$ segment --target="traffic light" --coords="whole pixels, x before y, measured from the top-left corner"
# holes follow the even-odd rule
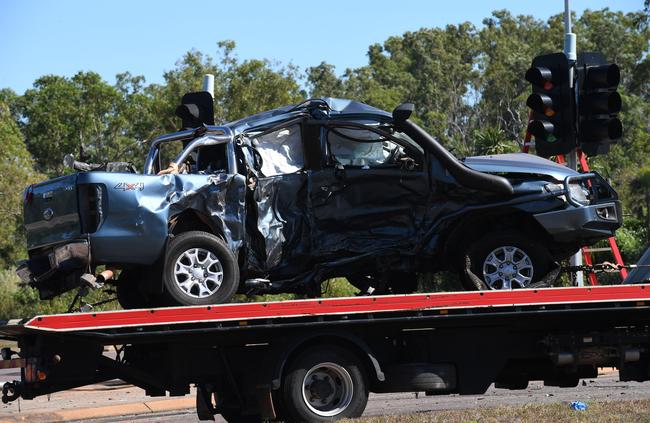
[[[578,139],[581,149],[589,156],[608,153],[611,144],[616,143],[622,136],[622,124],[616,115],[620,112],[622,104],[621,97],[616,90],[620,80],[620,69],[616,64],[608,63],[602,53],[583,53],[578,56],[577,64],[578,82]]]
[[[196,128],[204,124],[209,125],[215,125],[213,97],[209,92],[204,91],[202,92],[194,92],[185,94],[182,98],[181,105],[178,106],[175,111],[175,115],[182,119],[182,129]]]
[[[532,62],[531,68],[526,71],[525,79],[531,83],[533,92],[528,98],[526,103],[533,111],[533,116],[527,130],[535,137],[535,145],[537,155],[544,157],[568,153],[576,147],[575,115],[575,96],[569,74],[570,62],[564,53],[555,53],[535,57]]]

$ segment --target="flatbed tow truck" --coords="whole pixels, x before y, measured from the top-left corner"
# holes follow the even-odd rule
[[[644,381],[650,378],[650,283],[602,286],[398,295],[147,309],[38,316],[27,320],[6,322],[0,328],[0,338],[18,341],[19,353],[4,348],[0,368],[21,367],[21,380],[4,384],[2,401],[25,399],[117,378],[144,389],[149,396],[188,395],[191,384],[197,387],[196,409],[200,420],[211,420],[219,413],[229,422],[251,422],[276,419],[288,421],[326,421],[362,415],[369,392],[424,392],[428,395],[484,393],[492,383],[501,388],[524,389],[530,380],[543,380],[547,386],[575,387],[581,378],[596,378],[598,366],[617,366],[622,381]],[[104,355],[106,345],[115,347],[116,355]]]

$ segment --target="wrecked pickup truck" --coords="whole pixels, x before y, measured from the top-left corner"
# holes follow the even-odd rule
[[[186,104],[185,130],[153,139],[142,174],[96,169],[65,176],[27,188],[24,208],[29,257],[17,270],[22,279],[37,288],[44,299],[81,285],[84,276],[93,275],[99,265],[115,270],[118,298],[124,308],[174,304],[193,305],[228,302],[236,293],[299,293],[317,296],[325,279],[344,276],[364,293],[409,293],[417,289],[416,272],[456,271],[467,289],[508,289],[549,285],[559,272],[557,262],[575,253],[581,247],[611,236],[621,224],[621,208],[615,192],[599,174],[582,174],[530,154],[510,154],[458,159],[410,119],[413,104],[399,105],[392,114],[355,101],[323,98],[273,110],[219,126],[213,125],[213,114]]]

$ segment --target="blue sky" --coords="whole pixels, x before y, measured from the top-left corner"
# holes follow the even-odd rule
[[[0,88],[9,87],[20,93],[31,87],[34,79],[46,74],[71,76],[80,70],[94,70],[112,84],[115,74],[128,70],[135,75],[144,75],[148,83],[162,82],[162,72],[173,68],[175,63],[184,53],[193,48],[215,56],[217,40],[231,39],[237,42],[236,52],[239,58],[266,58],[284,63],[292,63],[303,69],[324,60],[335,65],[339,74],[347,68],[365,65],[368,45],[407,31],[468,21],[477,25],[495,9],[508,9],[514,14],[530,14],[543,20],[563,10],[564,0],[529,1],[520,0],[390,1],[385,0],[275,1],[223,1],[205,0],[201,2],[158,0],[114,0],[110,1],[74,0],[0,0]],[[596,9],[606,7],[627,12],[643,9],[643,0],[572,0],[572,9],[580,14],[585,8]]]

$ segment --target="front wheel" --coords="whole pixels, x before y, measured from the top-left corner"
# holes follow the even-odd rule
[[[173,303],[179,305],[197,305],[218,304],[228,302],[233,297],[237,290],[239,282],[239,269],[234,255],[223,240],[209,233],[200,231],[189,231],[175,237],[169,242],[165,258],[163,274],[163,282],[166,294]]]
[[[542,244],[520,233],[511,231],[489,233],[464,248],[461,277],[464,287],[469,290],[491,289],[496,290],[526,288],[543,279],[552,267],[553,261],[549,252]]]
[[[366,406],[368,397],[368,391],[364,366],[356,356],[346,349],[336,346],[322,346],[311,348],[303,352],[290,364],[283,382],[282,401],[284,417],[290,422],[322,422],[331,421],[343,418],[355,418],[361,416]]]

